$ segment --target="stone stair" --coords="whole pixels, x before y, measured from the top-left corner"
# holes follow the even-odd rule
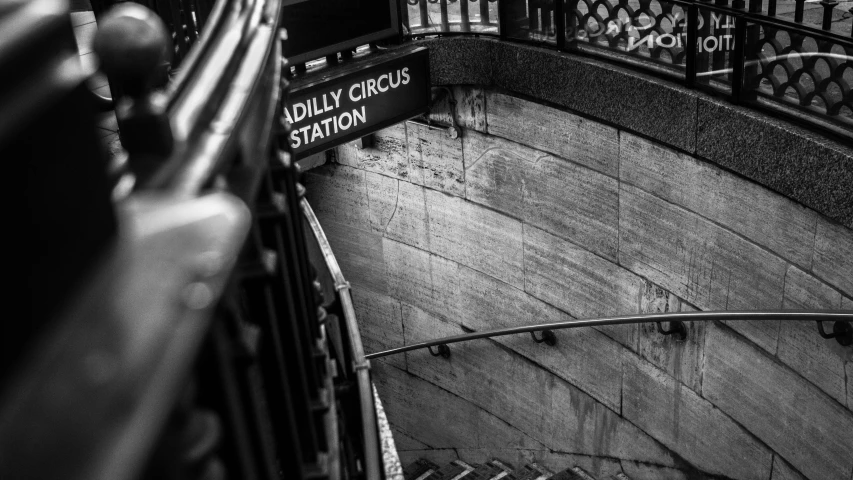
[[[577,466],[555,473],[535,463],[531,463],[519,468],[515,468],[498,460],[491,460],[483,464],[469,464],[460,460],[456,460],[444,466],[440,466],[428,460],[419,459],[403,469],[405,480],[599,480]],[[620,473],[600,480],[631,480],[625,474]]]

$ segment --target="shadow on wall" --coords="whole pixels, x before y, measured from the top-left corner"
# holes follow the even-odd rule
[[[776,193],[707,162],[613,127],[499,92],[472,87],[455,87],[457,122],[465,131],[455,140],[442,131],[409,121],[377,133],[375,148],[338,147],[334,164],[307,173],[308,196],[352,287],[367,352],[473,330],[638,312],[761,309],[853,309],[853,232]],[[623,471],[632,479],[694,478],[707,475],[739,479],[798,478],[847,479],[853,471],[853,352],[818,336],[812,323],[688,324],[688,339],[680,343],[656,333],[652,324],[558,331],[556,347],[536,344],[526,335],[455,345],[448,361],[420,350],[374,362],[375,376],[404,464],[418,458],[478,462],[495,457],[517,464],[534,461],[558,470],[575,464],[599,476]],[[434,109],[434,120],[450,124],[447,109]]]

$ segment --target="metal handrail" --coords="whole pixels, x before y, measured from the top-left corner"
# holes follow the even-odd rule
[[[559,322],[503,328],[446,337],[413,344],[365,355],[367,359],[374,359],[420,349],[487,338],[548,330],[559,330],[572,328],[657,322],[687,322],[721,320],[759,321],[764,320],[799,321],[807,320],[820,322],[825,321],[853,321],[853,311],[836,311],[717,311],[652,313],[605,317],[594,319],[581,319]]]
[[[303,214],[308,223],[317,242],[333,280],[335,289],[339,294],[343,312],[344,320],[351,350],[352,367],[355,371],[362,421],[362,426],[365,451],[365,478],[372,479],[382,478],[379,459],[377,422],[369,371],[370,367],[365,354],[350,292],[351,288],[349,283],[345,279],[329,243],[321,226],[308,201],[303,198],[299,203]]]

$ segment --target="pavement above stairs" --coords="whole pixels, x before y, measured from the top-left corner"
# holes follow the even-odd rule
[[[631,480],[628,476],[622,473],[599,479],[589,474],[577,466],[555,473],[535,463],[530,463],[518,468],[514,468],[508,464],[494,459],[482,464],[470,464],[457,460],[443,466],[439,466],[428,460],[420,459],[404,468],[404,480]]]

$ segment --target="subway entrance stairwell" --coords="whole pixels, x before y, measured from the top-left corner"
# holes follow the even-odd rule
[[[79,62],[72,22],[60,1],[36,0],[0,8],[0,39],[0,70],[17,73],[0,81],[0,153],[29,167],[30,242],[41,253],[29,271],[32,311],[26,334],[7,343],[0,372],[0,479],[133,479],[644,480],[853,480],[853,42],[847,2],[655,0],[374,0],[367,20],[351,2],[259,0],[182,0],[127,2],[93,1],[98,62]],[[120,144],[103,156],[95,124],[96,110],[115,111]],[[343,44],[322,28],[349,18],[358,41]],[[90,92],[95,74],[108,79],[112,99]]]

